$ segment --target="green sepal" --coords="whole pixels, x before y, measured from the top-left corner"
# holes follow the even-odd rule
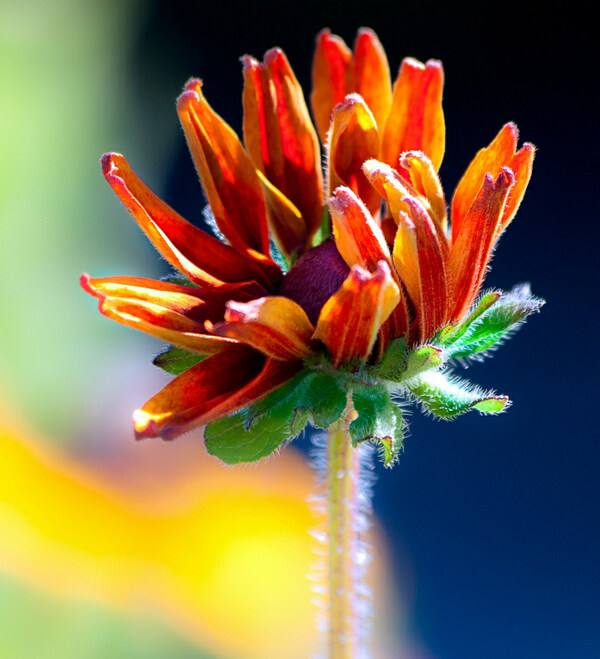
[[[374,377],[395,381],[399,378],[404,370],[406,362],[406,342],[404,338],[398,338],[390,343],[383,357],[377,366],[373,369]]]
[[[391,343],[380,363],[371,370],[374,380],[387,380],[393,383],[399,384],[411,379],[423,372],[442,366],[444,362],[444,352],[440,346],[430,345],[423,345],[407,353],[405,340],[401,338],[396,340]]]
[[[424,372],[441,366],[444,362],[443,353],[441,348],[429,345],[425,345],[416,349],[409,354],[406,361],[406,365],[402,376],[402,380],[409,380]]]
[[[506,409],[510,402],[507,396],[499,396],[491,391],[486,392],[467,381],[460,380],[445,373],[430,371],[420,376],[406,385],[408,390],[418,399],[427,410],[436,416],[445,419],[452,419],[473,409],[485,414],[497,414]]]
[[[331,225],[328,208],[325,206],[320,226],[313,237],[311,246],[315,247],[319,245],[325,241],[331,234]]]
[[[175,346],[171,346],[160,353],[154,358],[152,363],[156,366],[163,369],[168,373],[175,376],[179,375],[201,361],[206,359],[207,355],[197,354]]]
[[[396,461],[402,446],[405,424],[400,410],[390,397],[388,390],[382,385],[355,385],[352,389],[352,400],[357,416],[350,424],[349,429],[352,440],[354,446],[363,441],[368,441],[379,447],[382,461],[385,467],[390,467]]]
[[[494,292],[484,295],[474,310],[466,319],[451,332],[442,331],[438,336],[438,341],[443,347],[446,358],[471,358],[480,359],[484,357],[487,352],[495,348],[512,335],[531,313],[538,312],[545,302],[540,298],[532,296],[528,285],[515,286],[509,293],[502,293]]]
[[[217,457],[227,464],[231,465],[246,462],[254,462],[270,455],[280,447],[291,435],[291,414],[286,410],[279,409],[268,415],[264,415],[249,422],[246,412],[241,412],[210,423],[205,429],[204,436],[206,446],[208,453]]]

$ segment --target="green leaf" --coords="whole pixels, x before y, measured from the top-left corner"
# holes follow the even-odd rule
[[[498,294],[491,293],[483,297],[478,306],[459,327],[453,337],[452,342],[444,349],[447,358],[466,358],[473,357],[481,359],[487,351],[495,348],[512,335],[531,313],[538,312],[545,302],[540,298],[532,297],[528,284],[515,287],[510,293],[503,293],[493,301],[493,296]]]
[[[390,467],[396,460],[402,446],[405,426],[400,409],[391,399],[388,390],[382,385],[360,385],[354,387],[352,391],[352,399],[357,418],[352,421],[349,427],[351,437],[354,445],[364,441],[372,442],[380,447],[382,461],[386,467]]]
[[[437,340],[442,345],[448,345],[453,343],[459,339],[468,329],[472,323],[476,320],[500,298],[502,294],[500,291],[491,291],[480,298],[472,312],[467,316],[463,322],[456,326],[449,326],[443,329],[438,335]]]
[[[414,382],[410,382],[407,387],[416,398],[434,415],[444,419],[450,419],[474,409],[486,414],[497,414],[506,409],[510,402],[507,396],[499,396],[492,392],[486,392],[466,381],[462,381],[457,378],[451,377],[446,373],[442,373],[430,371],[421,375]]]
[[[192,352],[175,346],[171,346],[156,356],[153,360],[153,364],[161,368],[170,374],[177,376],[187,370],[194,365],[205,359],[207,356]]]
[[[161,278],[161,281],[186,287],[198,288],[198,286],[190,280],[184,276],[179,273],[172,273]]]
[[[268,456],[280,447],[283,442],[290,438],[292,432],[291,427],[291,414],[278,412],[254,419],[248,426],[248,420],[246,414],[242,412],[224,418],[207,425],[204,435],[207,451],[227,464],[231,465],[245,462],[253,462]]]

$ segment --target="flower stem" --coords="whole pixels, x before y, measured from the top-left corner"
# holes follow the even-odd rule
[[[354,417],[354,409],[350,404],[339,420],[330,427],[327,448],[327,469],[326,482],[327,496],[328,594],[328,624],[327,653],[328,659],[353,659],[361,655],[360,647],[361,641],[359,607],[359,583],[360,571],[357,561],[361,544],[360,536],[362,512],[359,500],[361,471],[360,466],[360,448],[353,448],[348,426]]]

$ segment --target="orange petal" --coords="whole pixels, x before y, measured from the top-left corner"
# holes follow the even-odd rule
[[[105,178],[155,247],[172,265],[196,283],[227,288],[227,282],[257,281],[268,290],[281,278],[281,272],[271,260],[263,257],[258,261],[242,255],[234,249],[186,221],[151,191],[137,176],[122,155],[114,153],[102,156],[101,163]]]
[[[333,231],[337,248],[343,259],[350,267],[358,265],[370,271],[375,270],[378,263],[382,260],[390,263],[390,253],[381,230],[373,219],[368,210],[359,198],[348,187],[338,187],[329,201]]]
[[[403,283],[417,313],[421,306],[421,285],[416,226],[406,211],[401,211],[397,214],[398,224],[393,247],[393,263],[400,279]]]
[[[354,52],[352,64],[352,91],[357,92],[364,100],[374,116],[378,129],[382,131],[390,109],[392,95],[391,90],[391,80],[388,62],[384,49],[373,31],[367,28],[362,28],[358,31],[354,46]]]
[[[210,331],[220,336],[232,338],[245,343],[271,357],[278,360],[294,360],[307,358],[313,352],[310,345],[311,339],[314,329],[305,312],[297,303],[285,297],[269,296],[246,303],[232,302],[228,303],[224,322],[207,326]]]
[[[229,339],[208,335],[205,331],[204,322],[209,319],[217,320],[223,316],[225,300],[208,302],[199,297],[198,289],[189,288],[141,278],[123,277],[91,279],[88,275],[83,274],[80,281],[85,291],[99,299],[99,309],[102,314],[122,324],[147,333],[168,343],[202,354],[214,354],[223,350],[234,342]]]
[[[346,185],[361,198],[371,213],[375,214],[379,209],[381,202],[380,196],[369,183],[362,170],[362,166],[365,161],[377,156],[379,149],[379,133],[373,116],[363,99],[358,94],[349,94],[334,110],[328,140],[328,197],[339,185]]]
[[[388,265],[383,261],[378,264],[376,272],[371,274],[359,266],[353,266],[349,275],[340,289],[326,303],[321,311],[314,337],[323,341],[331,352],[334,366],[366,359],[370,354],[382,324],[387,320],[399,301],[399,289],[392,276]]]
[[[371,159],[364,163],[362,169],[367,179],[379,194],[388,204],[390,213],[396,222],[398,222],[398,214],[402,211],[408,211],[408,207],[403,202],[404,198],[408,196],[417,196],[418,193],[413,189],[411,184],[394,169],[388,165],[377,160]]]
[[[269,235],[264,195],[254,167],[236,134],[209,106],[202,92],[201,80],[191,80],[178,100],[178,109],[181,121],[196,168],[218,226],[232,246],[242,253],[265,258],[269,253]]]
[[[317,128],[322,142],[326,142],[333,109],[337,104],[341,102],[350,90],[352,73],[351,69],[352,53],[343,40],[339,37],[332,34],[327,28],[318,33],[313,63],[312,76],[313,90],[311,96],[311,105]]]
[[[444,247],[447,245],[446,235],[447,225],[447,216],[445,198],[440,180],[429,158],[423,153],[419,151],[411,151],[404,154],[401,158],[401,166],[407,170],[414,188],[422,197],[426,203],[432,219],[438,231],[438,235]]]
[[[288,198],[279,191],[261,172],[257,170],[264,191],[270,227],[277,245],[282,252],[289,258],[303,252],[308,242],[307,228],[301,213]]]
[[[320,227],[323,211],[323,188],[320,151],[318,138],[310,118],[302,90],[283,52],[278,47],[266,52],[263,65],[247,55],[244,59],[244,138],[251,159],[255,166],[263,172],[267,179],[287,197],[300,211],[311,236]]]
[[[402,63],[397,80],[394,84],[391,109],[386,122],[382,138],[381,159],[395,168],[398,164],[399,155],[405,151],[418,150],[426,154],[433,164],[435,171],[439,170],[443,158],[445,145],[445,125],[442,107],[443,71],[441,63],[435,60],[430,60],[425,64],[411,58],[406,58]]]
[[[260,399],[292,378],[302,367],[301,362],[280,362],[269,359],[265,361],[264,356],[247,346],[237,344],[220,353],[209,358],[192,367],[176,378],[134,413],[134,426],[137,439],[160,436],[164,439],[172,439],[191,429],[232,413]]]
[[[418,200],[409,197],[404,200],[409,208],[409,216],[414,224],[418,259],[420,294],[420,303],[417,314],[420,331],[420,340],[425,341],[433,337],[438,330],[442,328],[447,319],[448,297],[445,253],[440,244],[435,226],[425,208]]]
[[[448,264],[448,272],[451,289],[450,322],[457,322],[469,308],[477,295],[485,274],[486,267],[490,258],[495,236],[498,230],[507,198],[514,183],[514,177],[509,168],[503,168],[495,180],[490,173],[485,175],[483,184],[471,207],[464,216],[459,234],[451,248]]]
[[[505,228],[514,216],[523,196],[531,175],[532,164],[535,150],[533,145],[526,143],[517,153],[518,129],[514,123],[506,123],[488,147],[484,148],[479,151],[466,170],[455,191],[451,208],[452,230],[452,242],[456,241],[459,234],[464,217],[474,202],[480,190],[485,175],[489,173],[493,178],[497,177],[503,167],[509,167],[515,176],[515,185],[511,191],[504,210],[501,223],[501,228]]]

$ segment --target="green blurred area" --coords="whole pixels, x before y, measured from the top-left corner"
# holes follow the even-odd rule
[[[156,617],[135,617],[113,611],[95,603],[56,598],[5,576],[0,576],[0,656],[6,659],[30,659],[34,657],[72,659],[163,659],[170,657],[181,659],[215,659],[215,655],[208,655],[196,646],[187,642],[170,630]]]
[[[129,86],[126,62],[145,8],[141,2],[99,2],[92,0],[30,0],[26,3],[0,0],[0,170],[0,394],[7,405],[55,442],[71,442],[85,427],[94,408],[95,374],[139,353],[140,363],[147,361],[154,342],[102,319],[95,311],[95,302],[78,287],[80,273],[156,275],[158,261],[104,181],[97,161],[104,151],[120,149],[142,165],[139,172],[156,186],[177,127],[172,98],[149,113],[139,112],[141,103]],[[95,604],[55,597],[2,573],[0,577],[0,656],[7,659],[29,659],[33,657],[98,658],[209,657],[154,618],[134,618]],[[138,136],[150,133],[148,113],[153,121],[164,119],[152,145]]]
[[[121,150],[159,193],[174,135],[178,129],[172,92],[159,85],[144,96],[132,84],[129,63],[137,32],[145,16],[144,3],[83,0],[28,1],[0,0],[0,126],[0,309],[0,391],[15,410],[56,440],[65,440],[82,431],[94,392],[93,373],[138,352],[141,364],[148,358],[150,340],[103,320],[94,311],[95,303],[80,290],[77,279],[83,270],[95,275],[116,274],[157,275],[158,260],[105,182],[97,162],[102,152]],[[143,107],[146,97],[158,99],[151,112]]]

